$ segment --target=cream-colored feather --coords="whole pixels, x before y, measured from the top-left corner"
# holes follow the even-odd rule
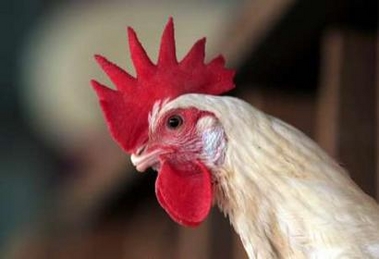
[[[277,258],[379,258],[379,207],[373,199],[360,190],[344,170],[334,161],[315,143],[302,133],[289,125],[258,110],[247,103],[236,98],[193,94],[187,94],[165,104],[159,113],[178,107],[191,107],[212,112],[223,126],[227,140],[224,162],[212,168],[213,176],[217,183],[215,187],[215,200],[223,212],[228,215],[232,224],[239,235],[250,258],[272,259]]]

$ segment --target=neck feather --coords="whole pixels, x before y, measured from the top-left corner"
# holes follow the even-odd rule
[[[227,140],[227,144],[224,163],[212,169],[215,180],[215,199],[222,211],[228,215],[232,224],[239,235],[250,258],[263,258],[267,259],[282,258],[339,258],[345,256],[349,258],[368,258],[368,249],[375,250],[379,243],[379,209],[375,202],[361,191],[352,181],[341,167],[337,164],[311,140],[299,131],[288,125],[259,111],[247,103],[235,98],[189,94],[178,98],[172,105],[179,105],[183,107],[195,106],[199,109],[212,112],[219,120],[224,129]]]
[[[236,231],[240,236],[244,246],[250,258],[309,258],[311,252],[302,244],[307,243],[326,247],[325,240],[314,238],[319,234],[325,238],[331,243],[340,243],[342,231],[349,236],[344,225],[351,224],[350,220],[337,222],[333,217],[338,213],[329,213],[339,211],[341,218],[351,214],[352,221],[361,222],[361,214],[354,214],[358,204],[373,204],[372,200],[363,193],[352,181],[344,170],[337,164],[316,144],[301,132],[279,120],[266,115],[250,106],[241,103],[242,109],[237,112],[239,116],[232,116],[221,122],[224,126],[228,140],[225,163],[215,175],[219,177],[216,194],[219,207],[228,215]],[[371,214],[378,215],[377,205],[370,206]],[[379,229],[379,218],[376,216],[374,225]],[[336,229],[330,228],[329,223],[333,223]],[[315,227],[321,231],[316,234]],[[363,210],[367,210],[367,206],[363,205]],[[369,224],[366,229],[373,228]]]

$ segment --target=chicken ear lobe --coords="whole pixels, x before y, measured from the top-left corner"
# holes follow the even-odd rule
[[[211,176],[209,170],[200,161],[194,161],[178,164],[167,161],[163,161],[156,183],[156,193],[158,201],[174,221],[180,224],[193,227],[199,225],[208,215],[211,207],[212,199],[212,191]]]

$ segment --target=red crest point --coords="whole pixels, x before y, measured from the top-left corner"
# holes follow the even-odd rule
[[[187,93],[200,93],[218,95],[228,91],[234,88],[233,79],[235,72],[224,67],[224,58],[220,55],[207,64],[204,63],[205,49],[205,38],[198,40],[183,59],[178,63],[176,56],[173,19],[170,17],[162,35],[157,65],[151,61],[132,28],[128,27],[129,48],[137,76],[133,77],[121,68],[99,55],[95,55],[95,59],[116,87],[116,90],[111,89],[94,80],[90,81],[96,92],[110,131],[117,143],[128,153],[133,153],[148,140],[148,115],[157,100],[172,99]]]

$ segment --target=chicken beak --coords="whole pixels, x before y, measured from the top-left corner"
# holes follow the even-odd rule
[[[135,154],[131,154],[131,160],[132,164],[136,167],[137,171],[142,172],[146,171],[149,167],[153,167],[151,168],[156,169],[158,168],[160,163],[159,158],[160,153],[161,155],[161,151],[159,149],[155,149],[151,150],[145,146],[140,151]]]

